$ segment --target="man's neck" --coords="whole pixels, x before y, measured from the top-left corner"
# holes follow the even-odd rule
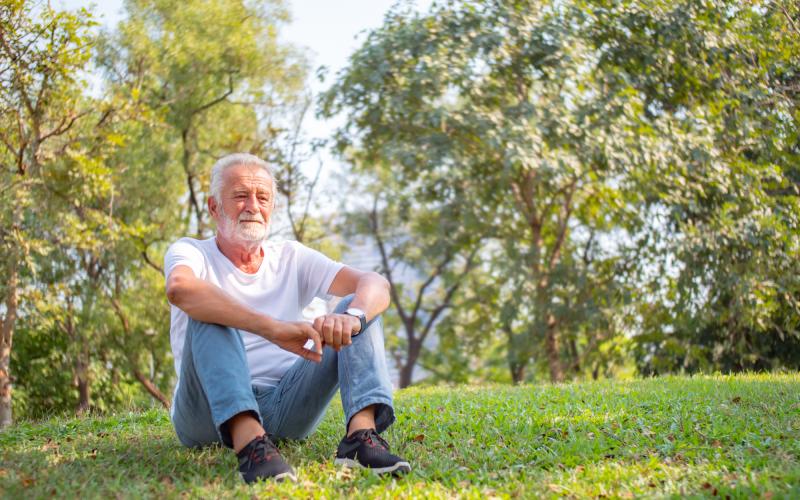
[[[261,242],[235,241],[227,239],[218,233],[215,238],[217,246],[221,253],[231,261],[237,269],[250,274],[256,273],[260,267],[263,260],[263,251]]]

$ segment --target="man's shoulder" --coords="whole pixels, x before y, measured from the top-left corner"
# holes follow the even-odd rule
[[[199,257],[201,255],[208,256],[210,250],[214,248],[214,238],[202,239],[197,239],[189,237],[182,237],[171,244],[167,250],[166,256],[195,256]]]
[[[210,240],[213,245],[213,239],[209,240],[200,240],[188,237],[184,237],[172,243],[167,250],[164,256],[164,273],[167,278],[172,270],[179,265],[186,265],[191,267],[196,276],[201,276],[205,268],[208,264],[209,259],[208,244]]]
[[[202,250],[206,249],[210,245],[214,245],[214,238],[198,239],[190,237],[182,237],[170,245],[171,247],[176,246],[185,245],[189,245]]]

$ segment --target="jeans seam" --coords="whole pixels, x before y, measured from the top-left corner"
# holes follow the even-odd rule
[[[347,396],[347,404],[346,408],[352,408],[353,404],[353,397],[352,393],[350,367],[349,360],[347,356],[339,356],[339,361],[343,367],[342,371],[345,379],[344,384],[342,380],[339,380],[340,391],[341,391],[343,395],[345,391],[344,387],[346,382],[347,390],[346,388]],[[349,422],[349,419],[346,420]]]

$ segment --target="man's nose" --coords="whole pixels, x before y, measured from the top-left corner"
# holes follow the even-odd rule
[[[255,193],[247,197],[245,204],[245,209],[249,212],[253,213],[258,212],[258,201]]]

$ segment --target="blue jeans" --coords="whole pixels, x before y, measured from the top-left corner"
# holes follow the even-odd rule
[[[220,442],[229,447],[233,447],[226,421],[241,412],[249,412],[261,422],[267,432],[279,438],[302,439],[311,434],[320,422],[329,403],[339,387],[345,416],[345,430],[351,418],[362,409],[374,404],[377,431],[381,432],[391,425],[395,418],[392,403],[392,388],[385,359],[382,322],[379,317],[369,322],[366,330],[352,339],[352,344],[341,349],[338,353],[329,347],[324,347],[322,360],[319,364],[299,358],[275,387],[252,387],[243,341],[236,329],[196,321],[190,318],[187,328],[179,383],[171,414],[176,433],[182,444],[192,447]],[[352,299],[351,295],[340,302],[335,312],[343,313]]]

